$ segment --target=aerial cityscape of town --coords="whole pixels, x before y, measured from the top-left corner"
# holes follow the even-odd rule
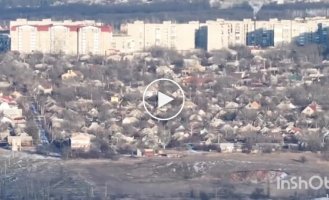
[[[329,3],[325,1],[218,1],[198,0],[187,2],[159,1],[40,1],[0,0],[0,99],[0,200],[163,200],[215,200],[230,199],[292,200],[329,199],[329,97]],[[225,16],[220,15],[205,17],[193,16],[193,11],[181,11],[192,14],[183,19],[174,8],[175,3],[192,6],[208,5],[198,11],[223,12]],[[75,12],[90,15],[85,9],[99,9],[99,5],[112,10],[119,9],[116,17],[106,20],[102,17],[66,17]],[[61,17],[38,14],[43,7],[51,13],[61,8],[74,8],[78,8]],[[236,11],[248,9],[248,14],[235,17]],[[151,15],[133,18],[131,13],[141,16],[144,8]],[[166,12],[173,14],[172,18],[153,14]],[[126,13],[120,9],[127,8],[131,5],[137,9]],[[293,14],[288,18],[286,7]],[[266,8],[269,14],[261,13]]]

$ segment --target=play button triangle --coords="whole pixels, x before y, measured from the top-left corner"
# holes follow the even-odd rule
[[[161,92],[158,92],[158,108],[160,108],[166,105],[175,99]]]

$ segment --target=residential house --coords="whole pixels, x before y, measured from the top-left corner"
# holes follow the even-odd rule
[[[7,139],[7,141],[10,146],[17,145],[21,147],[25,146],[28,147],[33,146],[33,140],[32,136],[29,135],[25,133],[20,134],[22,135],[10,136],[8,136]]]
[[[51,117],[50,120],[51,128],[61,128],[63,123],[64,123],[64,120],[59,118],[55,115]]]
[[[248,123],[248,124],[239,128],[239,132],[242,133],[254,133],[259,132],[261,128],[260,127],[256,127],[251,124]]]
[[[261,108],[261,104],[256,101],[252,101],[254,102],[251,102],[245,106],[246,109],[257,110]]]
[[[18,136],[10,136],[10,142],[11,150],[14,151],[21,151],[22,146],[21,142],[21,138]]]
[[[23,96],[20,92],[16,91],[15,91],[11,93],[11,96],[16,100]]]
[[[62,80],[66,80],[78,78],[79,79],[83,79],[84,77],[82,73],[78,71],[74,70],[68,70],[67,73],[65,73],[61,75]]]
[[[18,125],[22,127],[25,127],[25,122],[26,124],[25,118],[23,115],[22,109],[18,108],[16,104],[9,103],[5,102],[2,102],[0,106],[0,111],[3,115],[2,122],[6,122],[11,124],[14,125]]]
[[[292,110],[297,108],[295,105],[290,102],[292,101],[286,100],[281,102],[277,105],[277,107],[278,109],[283,110]]]
[[[91,147],[91,140],[95,137],[91,135],[86,133],[74,133],[70,138],[70,146],[72,150],[78,150],[89,151]]]
[[[219,143],[219,146],[221,150],[221,152],[226,153],[241,152],[242,152],[242,147],[243,147],[242,143],[233,143],[230,142],[226,143]]]
[[[16,106],[17,104],[17,103],[13,97],[9,96],[4,96],[1,94],[0,98],[0,102],[2,103],[6,103],[10,106]]]
[[[154,157],[155,155],[155,153],[153,149],[144,149],[143,154],[143,156],[148,157]]]
[[[231,101],[227,102],[225,102],[225,109],[234,110],[239,108],[239,104]]]
[[[4,102],[3,101],[0,105],[0,111],[2,112],[7,109],[10,109],[12,107],[8,104],[10,103]]]
[[[189,76],[184,78],[183,77],[182,84],[185,86],[203,86],[208,83],[212,82],[214,79],[213,77],[209,76],[201,76],[203,77],[197,76]]]
[[[221,125],[225,124],[225,122],[219,118],[213,118],[210,123],[210,126],[215,127],[219,127]]]
[[[114,96],[111,96],[110,101],[112,104],[118,104],[120,101],[120,97],[116,95],[112,95]]]
[[[192,110],[196,108],[198,106],[191,101],[192,100],[187,99],[185,102],[185,107],[184,105],[185,109],[191,109]]]
[[[287,127],[286,130],[287,133],[294,135],[298,135],[302,133],[302,129],[297,127]]]
[[[52,84],[50,83],[42,83],[44,84],[39,84],[37,88],[35,89],[39,92],[37,93],[47,94],[51,94],[53,90]]]
[[[125,125],[135,124],[139,122],[139,120],[135,117],[127,117],[122,120],[122,124]]]
[[[4,89],[9,87],[11,84],[9,81],[4,80],[0,80],[0,89]]]
[[[24,129],[26,126],[26,120],[25,116],[20,116],[22,117],[16,117],[12,119],[14,126],[16,126],[16,127]]]
[[[24,132],[19,135],[19,136],[21,139],[21,145],[24,146],[33,146],[33,140],[32,136],[28,135],[28,134]]]
[[[96,122],[92,122],[90,126],[89,127],[85,129],[88,133],[96,133],[100,132],[104,130],[104,127],[98,123]]]
[[[0,132],[0,141],[3,141],[7,139],[7,138],[10,134],[8,129],[6,129]]]
[[[164,76],[169,76],[167,75],[172,76],[174,75],[174,71],[173,70],[170,66],[162,65],[163,66],[158,66],[156,69],[156,74],[161,77]]]
[[[280,143],[256,143],[253,147],[253,149],[261,152],[264,151],[268,150],[272,151],[276,151],[281,150],[282,146]]]
[[[196,59],[184,59],[185,71],[186,69],[187,74],[198,73],[202,73],[206,71],[206,68],[200,64],[200,62]]]
[[[231,153],[233,152],[235,148],[235,144],[233,143],[221,143],[219,144],[221,151],[221,152],[226,153]]]
[[[313,116],[319,112],[323,111],[322,110],[321,105],[320,107],[317,103],[313,102],[312,103],[308,105],[305,109],[302,110],[302,114],[308,117],[312,117]]]
[[[5,116],[11,119],[21,118],[23,116],[22,109],[20,109],[16,107],[10,107],[12,108],[5,109],[2,111],[4,115]]]

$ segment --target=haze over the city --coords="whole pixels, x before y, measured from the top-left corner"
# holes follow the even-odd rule
[[[231,1],[226,0],[5,0],[0,0],[0,200],[155,200],[219,200],[255,199],[292,200],[328,200],[329,132],[329,1],[313,0],[298,1],[278,0]]]

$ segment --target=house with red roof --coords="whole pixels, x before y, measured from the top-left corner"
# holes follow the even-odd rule
[[[302,110],[302,114],[308,117],[311,117],[322,111],[321,105],[320,107],[316,102],[312,102],[312,103],[307,106],[307,107]]]

